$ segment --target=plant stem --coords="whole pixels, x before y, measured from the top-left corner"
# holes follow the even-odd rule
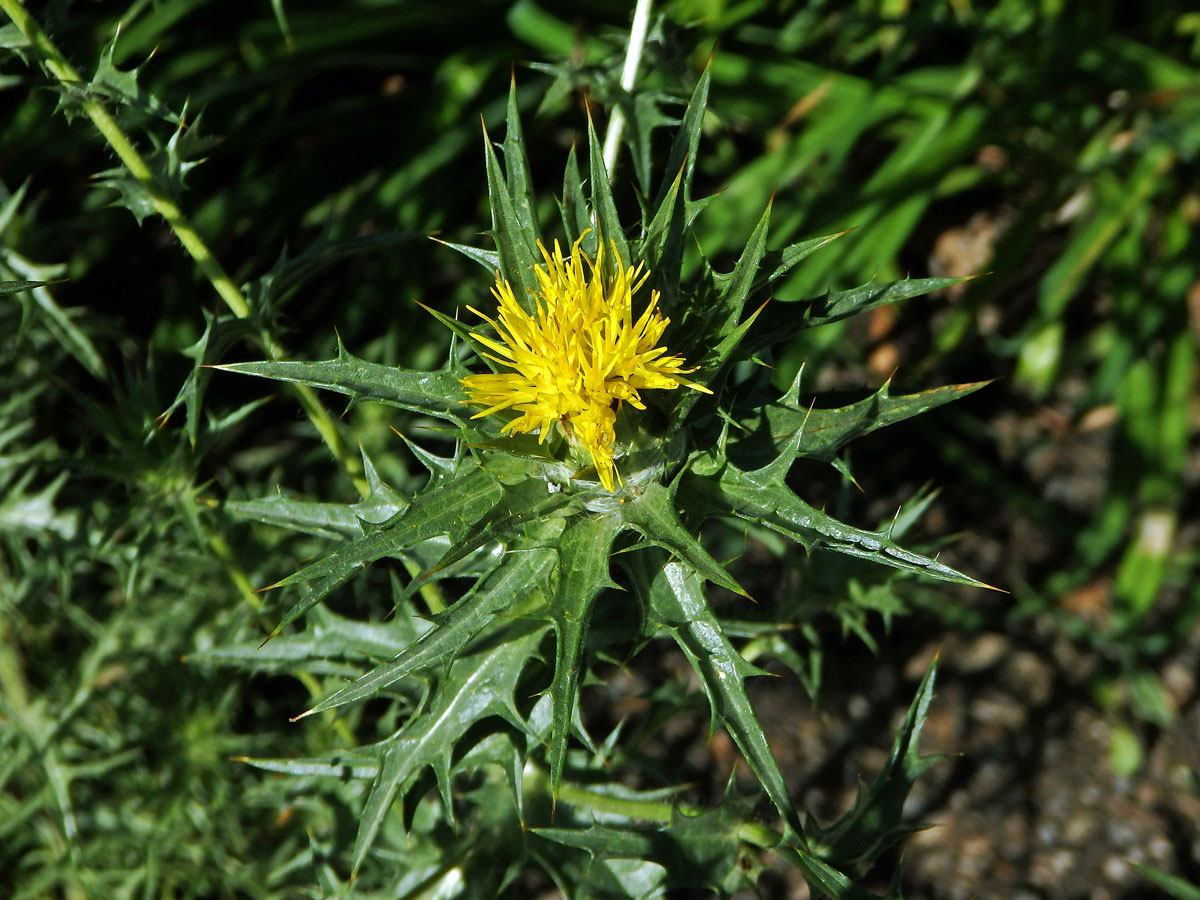
[[[677,813],[691,817],[701,814],[702,810],[684,803],[644,800],[614,796],[565,781],[560,785],[557,800],[570,806],[591,810],[603,814],[669,824]],[[767,826],[751,822],[740,822],[737,827],[737,838],[744,843],[785,855],[798,852],[783,843],[783,835]],[[527,762],[524,774],[524,785],[527,792],[549,793],[550,788],[549,776],[546,770]]]
[[[227,273],[183,212],[161,187],[148,164],[105,106],[93,97],[83,97],[82,102],[83,111],[132,175],[144,188],[156,212],[163,218],[229,309],[238,319],[250,318],[252,311],[247,298]],[[24,7],[21,0],[0,0],[0,7],[42,57],[46,72],[62,86],[77,86],[85,83]],[[369,492],[360,460],[348,450],[333,419],[309,386],[292,384],[301,406],[320,435],[363,496]],[[283,347],[264,329],[259,334],[264,349],[274,361],[285,358]]]
[[[637,73],[647,34],[652,0],[637,0],[630,32],[626,55],[620,81],[621,88],[627,94],[631,92],[636,82]],[[615,168],[616,159],[623,133],[625,122],[624,109],[618,104],[612,109],[603,149],[603,158],[607,172],[611,178]]]

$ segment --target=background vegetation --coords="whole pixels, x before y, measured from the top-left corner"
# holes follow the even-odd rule
[[[783,299],[905,276],[991,274],[945,292],[808,332],[775,362],[780,386],[804,363],[806,385],[857,400],[890,378],[896,391],[999,378],[963,401],[854,444],[849,461],[861,492],[835,470],[812,466],[804,494],[857,524],[879,523],[922,488],[935,490],[914,533],[951,565],[1012,593],[998,596],[911,581],[857,582],[841,596],[817,589],[843,578],[771,545],[728,539],[760,572],[752,594],[794,604],[797,628],[762,664],[787,677],[755,688],[793,794],[832,818],[879,759],[935,645],[948,678],[927,727],[929,749],[964,753],[934,769],[912,813],[943,824],[914,840],[905,864],[910,896],[1150,897],[1149,878],[1200,881],[1198,655],[1197,340],[1200,335],[1197,157],[1200,146],[1200,16],[1183,4],[777,2],[681,2],[660,8],[633,103],[640,122],[677,117],[707,59],[714,79],[697,168],[697,194],[716,193],[697,225],[703,254],[727,269],[774,192],[772,246],[854,227],[778,290]],[[324,545],[232,516],[223,504],[276,492],[350,501],[358,494],[290,393],[195,366],[260,357],[269,345],[296,359],[328,359],[339,338],[361,358],[423,369],[443,360],[449,337],[413,300],[447,313],[480,300],[489,285],[472,263],[424,237],[475,244],[489,222],[479,120],[500,135],[513,67],[542,220],[551,220],[563,157],[585,128],[584,99],[598,112],[613,104],[630,11],[623,3],[390,3],[54,2],[30,9],[88,85],[57,85],[14,25],[0,28],[0,280],[55,282],[0,299],[0,890],[14,897],[287,897],[343,891],[362,792],[273,777],[233,758],[302,756],[383,736],[396,726],[382,707],[288,721],[352,669],[242,669],[205,651],[264,638],[282,611],[273,595],[254,595]],[[617,658],[584,703],[598,734],[624,716],[644,735],[630,766],[641,789],[690,782],[690,801],[715,803],[737,755],[706,733],[707,712],[675,658],[623,668]],[[113,110],[252,305],[250,317],[229,309],[85,115],[96,101]],[[361,405],[338,422],[394,485],[419,483],[420,467],[389,426],[406,427],[390,410]],[[385,620],[386,567],[347,587],[318,624]],[[641,134],[616,173],[627,206],[670,146],[665,130]],[[388,884],[395,839],[359,880],[361,894],[454,896],[452,883]],[[547,877],[528,872],[506,889],[512,897],[554,890]],[[759,889],[780,897],[800,888],[768,871]],[[430,847],[476,840],[429,826]]]

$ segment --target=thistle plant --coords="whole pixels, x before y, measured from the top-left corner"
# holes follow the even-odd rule
[[[774,532],[812,552],[843,554],[927,578],[978,586],[978,582],[928,556],[900,546],[893,531],[855,528],[807,502],[787,479],[798,457],[834,463],[847,441],[974,391],[976,383],[893,397],[887,387],[850,406],[822,409],[805,396],[799,374],[784,391],[770,391],[770,349],[802,330],[946,286],[959,279],[933,278],[867,285],[805,301],[767,302],[792,269],[839,234],[768,250],[769,204],[731,272],[717,272],[706,260],[684,266],[691,226],[705,202],[692,197],[693,172],[710,82],[704,74],[685,109],[656,195],[641,197],[641,222],[622,224],[591,119],[585,161],[568,154],[559,202],[562,233],[544,232],[538,218],[514,91],[510,93],[502,162],[486,132],[484,146],[494,248],[448,244],[484,268],[496,306],[480,301],[466,325],[427,300],[427,309],[453,333],[449,360],[435,372],[372,364],[340,346],[336,358],[314,362],[268,360],[222,366],[224,370],[306,385],[392,406],[441,423],[425,433],[454,447],[446,457],[403,437],[430,475],[424,488],[405,496],[383,481],[364,454],[370,495],[351,505],[276,498],[226,504],[232,513],[337,540],[331,551],[273,585],[296,593],[263,650],[220,647],[200,656],[255,665],[319,658],[357,663],[357,676],[303,712],[304,717],[383,697],[408,716],[380,742],[305,759],[253,759],[255,766],[296,775],[368,778],[350,869],[355,873],[371,858],[390,811],[403,800],[402,827],[409,835],[422,829],[415,810],[432,802],[446,822],[456,816],[492,823],[493,853],[482,853],[483,837],[442,849],[463,874],[464,896],[492,896],[531,860],[564,884],[572,878],[562,859],[583,859],[580,870],[619,879],[613,860],[634,860],[662,886],[693,883],[723,893],[753,878],[745,855],[768,846],[824,894],[841,898],[869,896],[855,881],[906,831],[899,810],[912,779],[929,763],[915,749],[933,684],[927,674],[883,773],[840,820],[826,828],[799,814],[748,697],[744,681],[761,671],[738,651],[741,638],[713,609],[710,592],[728,590],[752,603],[733,566],[718,559],[700,532],[708,520],[729,521],[752,534]],[[639,793],[604,780],[598,765],[621,739],[593,742],[578,708],[579,687],[590,668],[589,625],[597,608],[616,604],[633,647],[670,638],[694,666],[711,705],[712,727],[729,731],[778,817],[776,829],[749,820],[734,799],[699,822],[661,793]],[[399,559],[411,575],[389,597],[397,613],[390,623],[354,626],[319,604],[373,562]],[[505,790],[467,800],[461,781],[497,772]]]

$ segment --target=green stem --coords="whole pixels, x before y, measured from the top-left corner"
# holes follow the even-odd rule
[[[147,163],[105,106],[94,98],[86,97],[81,101],[84,112],[131,174],[144,188],[154,209],[163,218],[229,309],[239,319],[251,317],[251,307],[246,297],[226,272],[180,208],[164,191]],[[23,6],[22,0],[0,0],[0,7],[42,57],[46,72],[62,86],[81,85],[83,81],[54,44]],[[363,497],[369,492],[360,460],[348,450],[332,418],[309,386],[292,384],[301,406],[333,454],[340,462]],[[274,361],[285,358],[284,350],[264,328],[259,336],[265,350]]]
[[[677,812],[692,817],[699,815],[702,810],[684,803],[641,800],[614,796],[564,781],[560,786],[557,796],[557,801],[573,807],[586,809],[602,814],[669,824]],[[738,825],[737,836],[742,842],[788,856],[798,852],[784,843],[784,836],[770,827],[752,822],[743,822]],[[550,790],[549,774],[543,769],[527,762],[524,780],[526,792],[548,794]]]
[[[620,84],[625,93],[631,92],[636,82],[637,72],[647,36],[652,0],[638,0],[633,17],[625,61],[623,66]],[[612,111],[606,135],[602,154],[607,172],[611,178],[614,172],[617,155],[625,124],[624,109],[620,106],[615,106]]]

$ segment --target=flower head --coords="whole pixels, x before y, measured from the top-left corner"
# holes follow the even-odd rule
[[[626,266],[613,245],[614,265],[606,266],[602,244],[593,262],[581,248],[587,230],[575,241],[568,259],[555,240],[553,255],[539,242],[544,264],[535,269],[539,284],[532,315],[519,304],[508,281],[499,278],[491,290],[500,305],[496,320],[471,308],[495,329],[499,341],[477,333],[473,335],[490,352],[484,356],[514,371],[475,375],[461,379],[470,401],[487,406],[474,419],[509,409],[521,413],[501,429],[510,433],[537,432],[542,443],[556,424],[588,452],[601,483],[610,492],[614,487],[615,406],[623,401],[644,410],[640,390],[684,387],[708,391],[682,376],[693,371],[680,356],[669,355],[659,341],[669,321],[658,310],[659,291],[651,291],[649,303],[635,320],[632,299],[648,276],[643,264]]]

